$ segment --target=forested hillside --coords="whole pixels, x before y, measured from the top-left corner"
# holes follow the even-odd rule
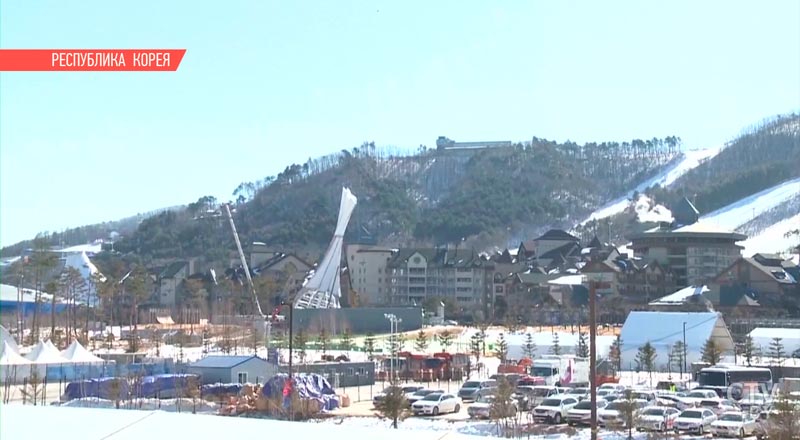
[[[709,213],[745,197],[793,178],[800,177],[800,115],[788,115],[774,118],[748,130],[733,141],[713,159],[702,164],[684,175],[669,188],[653,188],[647,192],[660,203],[671,206],[684,196],[692,200],[701,213]]]

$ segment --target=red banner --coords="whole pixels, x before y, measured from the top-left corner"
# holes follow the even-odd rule
[[[30,49],[0,49],[0,71],[176,71],[187,49]]]

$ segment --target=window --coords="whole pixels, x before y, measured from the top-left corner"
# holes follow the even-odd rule
[[[354,376],[355,372],[354,368],[350,367],[349,369],[348,367],[347,374],[349,376]]]
[[[238,372],[237,375],[238,379],[238,383],[243,384],[249,383],[248,382],[248,373],[246,372]]]

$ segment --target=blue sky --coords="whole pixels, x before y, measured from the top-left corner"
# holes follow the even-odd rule
[[[432,146],[440,134],[459,140],[526,140],[533,136],[578,142],[680,136],[688,148],[716,146],[763,118],[800,109],[800,2],[669,1],[554,2],[380,1],[233,1],[221,3],[143,0],[135,2],[26,0],[0,2],[0,48],[187,48],[186,56],[176,73],[0,73],[0,244],[7,245],[45,231],[115,219],[162,207],[191,202],[206,194],[228,200],[237,184],[278,173],[289,164],[372,141],[381,146]]]

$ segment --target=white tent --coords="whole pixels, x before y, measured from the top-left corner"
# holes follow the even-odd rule
[[[8,341],[3,341],[0,346],[0,382],[6,383],[9,382],[14,383],[29,375],[30,369],[30,362],[16,352],[15,348],[10,345]]]
[[[61,352],[61,356],[71,363],[89,364],[105,363],[105,360],[94,355],[80,344],[77,340],[74,340],[69,347]]]
[[[50,364],[52,365],[69,363],[70,361],[63,357],[57,348],[53,345],[51,341],[47,340],[46,342],[40,341],[25,358],[35,364]]]
[[[348,188],[342,188],[342,194],[338,219],[333,238],[321,261],[318,265],[314,273],[301,289],[294,303],[294,307],[303,309],[316,308],[340,308],[341,287],[340,278],[340,265],[344,234],[353,211],[357,203],[357,199]]]
[[[14,338],[6,328],[0,325],[0,344],[7,343],[14,353],[19,353],[19,349],[17,344]]]

